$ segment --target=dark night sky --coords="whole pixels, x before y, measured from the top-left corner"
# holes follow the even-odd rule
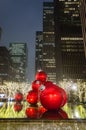
[[[42,29],[42,18],[43,4],[43,0],[0,0],[0,28],[1,26],[3,31],[2,33],[2,37],[0,42],[0,46],[6,46],[8,47],[10,42],[26,42],[28,46],[28,77],[30,81],[33,80],[34,76],[34,68],[35,64],[34,60],[35,56],[35,50],[34,52],[35,46],[35,32],[37,31],[41,31]]]

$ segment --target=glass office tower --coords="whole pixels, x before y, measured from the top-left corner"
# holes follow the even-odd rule
[[[85,59],[84,46],[82,34],[82,31],[80,17],[80,5],[79,0],[54,0],[55,12],[55,34],[56,52],[56,68],[57,68],[56,72],[57,76],[57,80],[66,79],[85,79],[86,77],[86,63]]]
[[[10,81],[12,78],[12,67],[11,63],[10,56],[8,49],[4,46],[0,46],[0,83],[3,83],[5,81]]]
[[[44,2],[43,5],[43,64],[42,68],[43,67],[42,69],[48,74],[48,80],[50,80],[54,82],[56,82],[56,69],[55,54],[55,40],[54,25],[54,3],[52,2]]]
[[[80,12],[81,16],[80,14],[81,18],[82,29],[83,37],[84,44],[85,54],[85,59],[86,57],[86,1],[84,0],[80,0]]]
[[[42,52],[43,48],[43,32],[41,31],[37,31],[36,34],[36,43],[35,50],[36,48],[35,59],[35,71],[37,71],[43,68],[42,67],[43,62],[42,64],[43,58],[43,50]]]
[[[15,75],[14,80],[20,82],[25,82],[26,80],[27,74],[26,76],[27,68],[27,44],[25,43],[10,43],[10,45],[9,49],[12,62],[13,66],[15,70]]]

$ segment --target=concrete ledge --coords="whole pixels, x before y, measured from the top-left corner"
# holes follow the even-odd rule
[[[0,129],[3,130],[86,130],[86,120],[77,119],[77,120],[72,119],[64,120],[32,120],[25,118],[27,119],[21,119],[15,118],[17,119],[0,119]]]

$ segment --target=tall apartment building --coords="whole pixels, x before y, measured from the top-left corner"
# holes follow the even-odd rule
[[[36,44],[35,49],[36,47],[35,60],[35,71],[38,72],[36,71],[42,69],[42,66],[43,62],[42,64],[43,58],[43,51],[42,53],[43,46],[43,32],[41,31],[37,31],[36,34]]]
[[[25,43],[10,43],[9,49],[12,62],[13,66],[15,70],[14,76],[15,74],[14,79],[15,81],[22,82],[26,81],[26,77],[27,65],[27,44]]]
[[[2,82],[5,81],[11,80],[12,74],[12,68],[11,64],[10,55],[8,49],[4,46],[0,46],[0,83],[4,83]]]
[[[54,3],[52,2],[43,2],[43,66],[42,66],[44,71],[48,74],[48,80],[50,80],[54,82],[56,82],[56,69],[55,54],[55,40],[54,25]]]
[[[85,79],[86,77],[86,63],[84,51],[84,46],[82,34],[82,31],[80,17],[80,5],[79,0],[54,0],[55,12],[55,34],[56,52],[56,68],[57,68],[56,72],[58,80],[60,80],[64,78],[67,79]]]
[[[80,14],[81,18],[82,29],[83,37],[84,44],[85,54],[85,59],[86,57],[86,0],[80,0],[80,12],[81,16]]]

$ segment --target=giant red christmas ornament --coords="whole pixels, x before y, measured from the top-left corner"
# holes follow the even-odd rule
[[[52,84],[48,86],[47,84],[47,86],[43,85],[41,85],[40,90],[41,91],[40,96],[40,101],[41,103],[46,109],[51,110],[57,110],[59,107],[60,109],[60,107],[62,103],[63,97],[60,89],[55,86]]]
[[[26,101],[31,104],[36,104],[38,101],[38,93],[36,91],[32,90],[30,90],[27,95],[26,97]]]
[[[14,99],[16,100],[14,101],[21,102],[23,99],[23,94],[21,92],[17,92],[15,95]]]
[[[37,93],[39,90],[40,85],[41,87],[42,82],[38,80],[36,80],[32,82],[32,89],[36,91]]]
[[[47,79],[47,74],[43,71],[42,70],[37,72],[35,77],[37,81],[38,80],[42,82],[45,82]]]

